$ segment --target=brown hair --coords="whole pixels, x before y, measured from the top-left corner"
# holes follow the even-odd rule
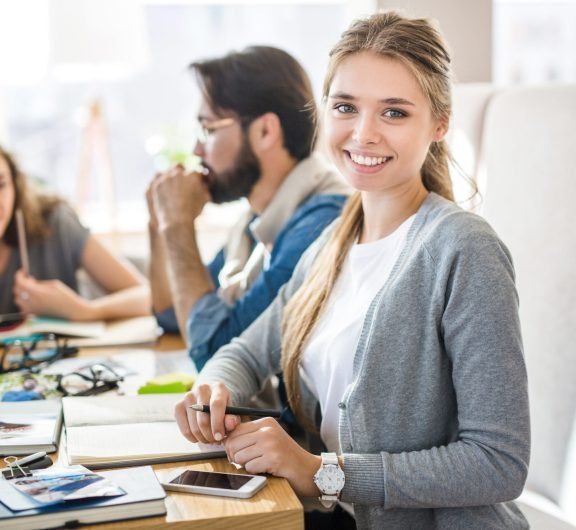
[[[309,156],[313,148],[315,131],[315,113],[316,109],[311,83],[304,69],[296,59],[286,52],[277,48],[268,46],[250,46],[239,52],[232,52],[220,58],[191,63],[190,68],[195,74],[203,94],[215,111],[231,111],[241,118],[244,125],[267,112],[275,113],[279,117],[284,137],[284,145],[293,158],[301,160]]]
[[[22,209],[27,236],[29,241],[35,241],[46,239],[50,234],[49,227],[46,221],[46,217],[61,200],[56,197],[42,194],[35,190],[21,170],[15,158],[0,146],[0,158],[4,159],[8,166],[15,193],[14,206],[10,219],[3,237],[4,242],[11,247],[18,247],[18,240],[15,213],[17,207]]]
[[[343,60],[351,55],[361,52],[369,52],[401,61],[415,76],[423,92],[429,101],[434,119],[449,119],[451,112],[451,88],[450,57],[441,35],[428,19],[408,19],[393,10],[356,21],[343,33],[338,43],[332,48],[323,93],[326,99],[336,71]],[[283,321],[282,364],[289,402],[297,417],[307,428],[315,429],[304,418],[301,410],[299,369],[302,352],[324,308],[350,248],[360,233],[363,221],[363,213],[360,193],[356,192],[348,200],[338,224],[326,245],[320,253],[304,283],[286,306]],[[435,192],[448,199],[453,200],[452,186],[449,174],[449,152],[444,140],[432,143],[421,171],[422,181],[427,190]]]

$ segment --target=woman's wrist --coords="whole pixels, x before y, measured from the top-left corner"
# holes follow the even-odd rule
[[[102,314],[96,300],[87,300],[80,298],[80,302],[78,310],[78,314],[72,317],[72,320],[91,321],[102,320]]]
[[[306,452],[307,457],[301,460],[298,468],[294,470],[294,477],[287,477],[291,485],[299,496],[306,497],[318,497],[320,492],[313,479],[315,473],[317,472],[321,465],[321,460],[320,456]]]

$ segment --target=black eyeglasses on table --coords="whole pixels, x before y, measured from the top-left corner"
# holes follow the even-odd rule
[[[123,381],[123,377],[121,376],[110,367],[102,363],[95,363],[81,370],[60,376],[57,389],[67,396],[89,396],[96,395],[119,387],[119,383]]]
[[[5,373],[23,370],[34,372],[39,372],[43,368],[55,361],[62,358],[73,356],[78,352],[78,348],[67,345],[67,338],[61,337],[51,333],[42,333],[23,337],[11,337],[0,341],[0,373]]]

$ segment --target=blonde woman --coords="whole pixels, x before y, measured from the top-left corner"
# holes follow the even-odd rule
[[[512,262],[508,250],[485,221],[453,204],[445,137],[451,113],[450,59],[440,34],[429,21],[387,12],[353,23],[332,50],[324,91],[324,129],[333,161],[356,191],[339,219],[302,258],[293,277],[271,306],[240,338],[220,350],[201,374],[196,386],[175,408],[180,431],[191,441],[223,440],[229,458],[252,473],[267,473],[287,478],[299,496],[319,496],[326,504],[336,501],[340,504],[324,524],[328,528],[527,528],[526,520],[511,500],[519,496],[526,478],[529,455],[529,422],[526,379]],[[224,414],[226,404],[243,405],[269,373],[283,370],[290,404],[303,425],[319,431],[327,452],[313,455],[291,440],[275,420],[268,418],[243,423],[235,416]],[[195,403],[210,405],[210,414],[189,409]],[[320,528],[323,523],[307,518],[308,527]]]
[[[82,226],[73,210],[60,199],[39,193],[30,185],[26,176],[20,169],[14,157],[0,147],[0,313],[19,312],[58,317],[74,320],[95,320],[144,315],[150,313],[150,295],[146,280],[131,265],[115,256]],[[107,294],[94,300],[88,300],[79,295],[76,274],[79,268],[84,268],[88,274]],[[27,237],[30,271],[24,270],[19,248],[15,212],[18,208],[22,211]]]

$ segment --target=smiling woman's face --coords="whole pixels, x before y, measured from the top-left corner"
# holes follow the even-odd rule
[[[7,162],[4,157],[0,155],[0,239],[3,239],[5,234],[6,229],[12,217],[15,199],[15,190],[13,180],[10,169]]]
[[[338,66],[330,86],[325,109],[325,133],[331,156],[342,173],[355,189],[366,192],[383,192],[421,185],[421,170],[431,143],[442,139],[446,131],[446,124],[433,118],[431,107],[416,78],[408,68],[398,60],[368,52],[361,52],[349,56]]]

